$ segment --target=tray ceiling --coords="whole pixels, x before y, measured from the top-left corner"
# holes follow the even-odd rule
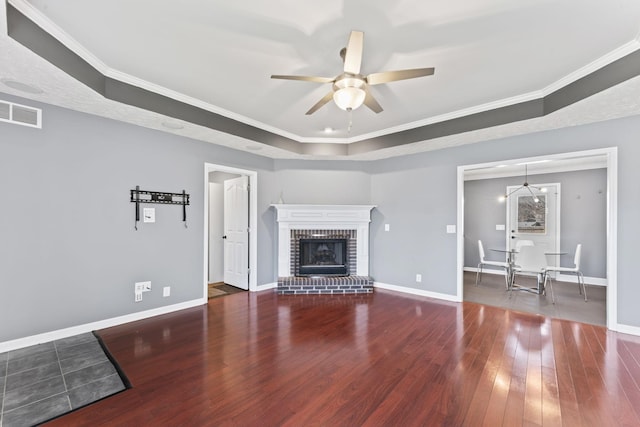
[[[3,6],[2,59],[1,91],[228,146],[275,158],[324,158],[375,159],[543,130],[638,114],[638,98],[640,2],[629,0],[508,1],[504,0],[462,1],[324,1],[321,7],[302,2],[192,2],[49,0],[14,0]],[[377,115],[363,106],[350,115],[330,102],[310,117],[304,113],[329,90],[330,84],[270,80],[270,74],[297,74],[333,77],[341,72],[340,49],[345,46],[351,29],[365,32],[362,73],[433,66],[437,70],[433,76],[373,86],[371,90],[385,111]],[[80,75],[70,64],[70,53],[96,73]],[[39,88],[41,93],[26,93],[6,84],[15,80]]]

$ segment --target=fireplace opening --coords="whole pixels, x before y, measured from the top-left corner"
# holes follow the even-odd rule
[[[348,275],[347,258],[347,239],[343,238],[320,239],[316,238],[312,239],[299,239],[299,266],[297,276],[311,276],[319,275],[323,276],[330,275],[339,275],[343,276]]]

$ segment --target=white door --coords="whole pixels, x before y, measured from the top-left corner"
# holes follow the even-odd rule
[[[248,257],[249,225],[249,188],[247,175],[224,181],[224,283],[243,289],[248,291],[249,266]]]
[[[560,183],[538,184],[526,187],[514,186],[507,187],[507,194],[510,194],[507,201],[507,247],[514,250],[519,240],[531,240],[536,246],[540,247],[547,253],[557,253],[561,250],[560,246]],[[558,265],[559,256],[547,256],[548,265]]]

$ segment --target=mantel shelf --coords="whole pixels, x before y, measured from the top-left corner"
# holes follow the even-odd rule
[[[337,222],[352,223],[366,223],[370,222],[370,211],[377,206],[373,205],[322,205],[300,204],[271,204],[277,211],[277,221],[280,223],[292,222],[299,223],[313,223],[324,222],[333,223]]]

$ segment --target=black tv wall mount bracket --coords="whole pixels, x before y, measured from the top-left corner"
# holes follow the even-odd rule
[[[187,228],[186,215],[186,206],[189,205],[189,195],[183,189],[182,193],[157,192],[153,191],[140,190],[140,186],[136,186],[136,188],[130,191],[131,202],[135,204],[135,223],[134,228],[138,231],[137,224],[140,220],[140,204],[143,203],[169,204],[182,205],[183,221],[186,229]]]

